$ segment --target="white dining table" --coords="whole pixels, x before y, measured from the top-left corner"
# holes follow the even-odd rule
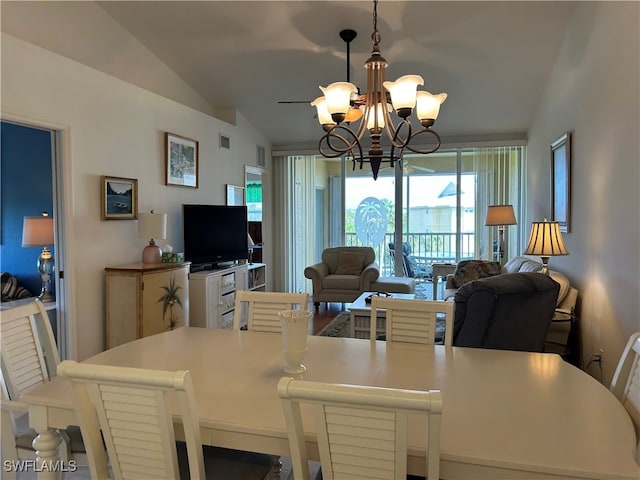
[[[547,354],[455,347],[415,345],[358,339],[310,336],[304,364],[308,370],[296,377],[304,380],[415,389],[441,389],[443,400],[441,451],[441,479],[590,478],[639,479],[640,469],[634,461],[635,433],[627,413],[614,396],[599,382],[554,354]],[[285,373],[280,334],[184,327],[118,346],[87,359],[87,363],[171,370],[189,369],[193,379],[203,444],[289,456],[285,423],[275,385]],[[30,423],[41,435],[35,442],[42,460],[54,460],[58,438],[54,430],[76,422],[65,380],[57,376],[50,383],[32,388],[21,400],[29,404]],[[424,422],[411,422],[409,434],[409,472],[424,475]],[[317,458],[314,426],[309,412],[305,410],[306,435],[312,458]],[[43,471],[40,478],[56,477],[54,473]]]

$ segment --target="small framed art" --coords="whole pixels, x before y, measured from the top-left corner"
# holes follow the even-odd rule
[[[243,187],[227,184],[226,189],[226,204],[232,206],[240,206],[245,205],[244,191]]]
[[[165,137],[166,169],[166,185],[173,185],[198,188],[199,184],[198,176],[199,168],[199,145],[197,141],[166,132]]]
[[[559,222],[560,231],[566,233],[570,232],[571,208],[571,133],[567,132],[552,143],[550,148],[551,154],[551,208],[552,220]]]
[[[137,179],[123,178],[119,177],[101,176],[101,216],[102,220],[132,220],[137,219],[138,188],[138,183]]]

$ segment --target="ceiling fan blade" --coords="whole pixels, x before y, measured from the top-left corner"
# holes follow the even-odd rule
[[[413,168],[414,170],[423,171],[429,173],[435,173],[435,170],[427,167],[424,167],[416,165],[407,165],[408,168]]]
[[[312,102],[310,101],[303,100],[301,101],[279,101],[276,103],[283,104],[309,104]]]

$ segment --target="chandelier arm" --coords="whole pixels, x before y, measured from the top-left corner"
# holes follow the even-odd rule
[[[415,137],[424,133],[428,133],[436,137],[438,143],[432,149],[428,150],[422,150],[415,148],[408,144],[406,146],[407,149],[415,153],[424,154],[428,154],[433,153],[439,149],[441,145],[441,138],[439,134],[434,130],[430,128],[425,128],[411,135],[410,140],[413,140]]]
[[[354,134],[352,130],[347,127],[340,125],[336,125],[333,129],[328,132],[320,139],[319,146],[319,150],[322,155],[328,158],[336,158],[348,153],[355,157],[353,151],[356,146],[361,158],[362,156],[362,149],[360,143]],[[346,132],[354,140],[350,141],[345,135],[340,134],[337,130]],[[336,140],[340,142],[343,146],[336,145]],[[329,150],[322,147],[324,143]]]
[[[408,145],[412,138],[412,125],[409,119],[402,119],[400,123],[396,126],[390,123],[391,127],[387,128],[387,124],[385,124],[385,128],[387,132],[387,135],[390,140],[393,147],[401,149],[405,148]],[[406,137],[403,137],[401,134],[404,127],[407,131]]]

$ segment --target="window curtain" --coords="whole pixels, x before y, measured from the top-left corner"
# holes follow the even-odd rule
[[[523,186],[522,172],[524,172],[525,148],[520,146],[507,146],[503,147],[476,148],[472,150],[473,168],[477,175],[476,224],[476,251],[481,259],[493,259],[493,244],[498,241],[498,227],[485,226],[487,207],[491,205],[512,205],[516,216],[517,226],[506,226],[504,230],[504,263],[510,258],[521,254],[523,250],[523,235],[518,233],[527,229],[522,224],[524,207],[523,196]]]

